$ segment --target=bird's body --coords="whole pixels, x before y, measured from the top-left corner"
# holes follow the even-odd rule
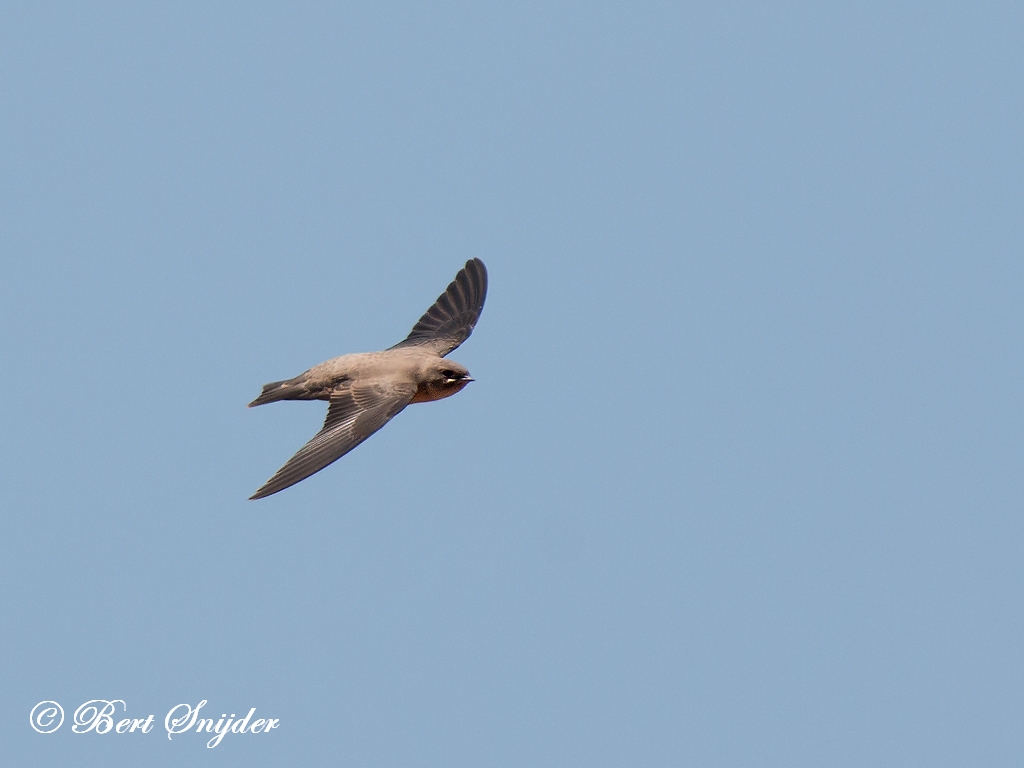
[[[386,381],[398,385],[412,384],[417,390],[411,402],[422,402],[439,399],[455,394],[471,380],[457,380],[453,386],[445,387],[431,387],[436,378],[439,357],[436,353],[416,347],[404,347],[379,352],[351,353],[328,360],[291,379],[266,385],[263,392],[250,406],[260,405],[281,400],[328,400],[340,389],[352,386],[353,382]],[[466,375],[464,369],[453,361],[446,361],[444,366],[450,373]]]
[[[468,338],[478,318],[486,296],[487,278],[483,262],[473,258],[458,274],[455,279],[416,325],[404,341],[385,351],[346,354],[321,363],[294,378],[267,384],[249,407],[284,400],[327,400],[330,404],[324,428],[250,498],[262,498],[289,487],[325,467],[355,447],[385,424],[408,404],[442,399],[460,391],[472,380],[465,367],[444,357]]]

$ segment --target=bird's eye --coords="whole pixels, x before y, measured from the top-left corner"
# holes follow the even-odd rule
[[[448,379],[454,379],[458,378],[457,374],[451,370],[441,370],[441,374]]]

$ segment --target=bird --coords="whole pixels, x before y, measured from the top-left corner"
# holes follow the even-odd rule
[[[487,270],[479,258],[469,260],[403,341],[383,351],[342,355],[319,364],[291,379],[268,383],[248,406],[253,407],[284,400],[326,400],[329,405],[323,428],[251,496],[251,500],[263,498],[279,492],[320,471],[352,450],[380,429],[409,404],[443,399],[459,392],[473,380],[465,366],[445,358],[469,337],[478,321],[487,294]]]

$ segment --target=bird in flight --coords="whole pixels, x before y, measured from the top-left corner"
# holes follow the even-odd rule
[[[468,261],[445,291],[415,325],[406,339],[384,351],[343,355],[324,362],[291,379],[266,384],[257,398],[248,405],[252,407],[281,400],[327,400],[329,405],[323,428],[249,498],[264,498],[291,486],[319,471],[349,452],[381,428],[410,403],[438,400],[456,394],[473,380],[464,366],[444,358],[469,337],[477,322],[486,297],[487,275],[483,262],[475,258]]]

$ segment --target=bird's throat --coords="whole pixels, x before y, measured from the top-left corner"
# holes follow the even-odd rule
[[[454,395],[463,389],[468,383],[468,381],[458,381],[451,384],[446,384],[436,385],[429,383],[420,384],[414,396],[410,402],[412,403],[433,401],[445,398]]]

